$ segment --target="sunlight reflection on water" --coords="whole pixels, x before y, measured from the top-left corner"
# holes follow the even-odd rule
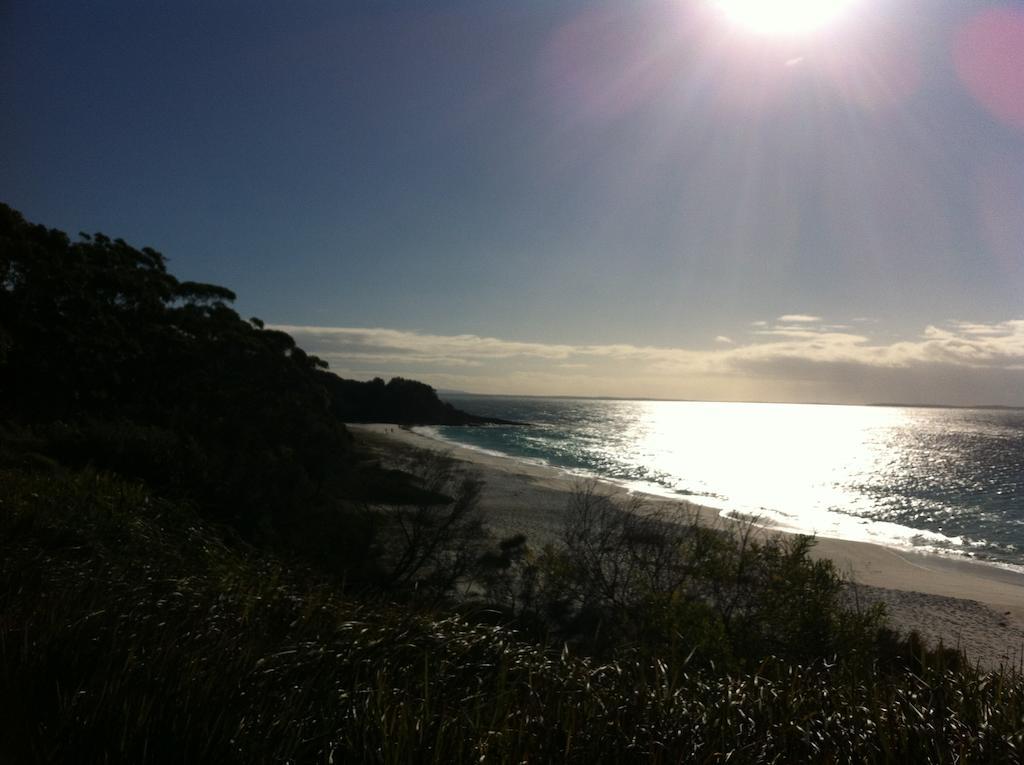
[[[441,428],[441,436],[479,448],[542,462],[580,474],[594,475],[660,494],[681,496],[731,512],[753,513],[778,526],[827,536],[970,554],[1005,562],[1024,564],[1024,426],[1024,412],[817,405],[450,397],[453,404],[468,411],[534,423],[535,427]]]

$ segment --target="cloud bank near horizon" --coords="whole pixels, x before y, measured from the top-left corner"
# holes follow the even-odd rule
[[[337,375],[359,379],[398,376],[420,379],[437,387],[487,393],[864,403],[887,401],[961,405],[982,404],[1024,405],[1024,318],[987,324],[959,321],[927,326],[914,338],[883,341],[864,333],[865,320],[854,320],[858,329],[805,314],[788,314],[770,322],[756,322],[745,337],[720,335],[710,340],[708,349],[624,344],[575,345],[516,341],[473,335],[442,335],[397,329],[275,325],[275,329],[290,333],[302,347],[326,360]]]

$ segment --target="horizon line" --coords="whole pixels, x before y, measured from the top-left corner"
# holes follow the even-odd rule
[[[780,401],[749,399],[736,400],[615,396],[555,394],[478,393],[469,391],[434,388],[439,397],[447,395],[481,397],[572,400],[624,401],[699,403],[764,404],[783,405],[906,408],[1002,410],[1017,410],[1024,411],[1024,406],[1001,404],[977,404],[963,405],[943,403],[870,402],[866,403],[853,403],[818,401]]]

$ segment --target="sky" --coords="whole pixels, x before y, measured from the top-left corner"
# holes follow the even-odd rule
[[[101,232],[164,252],[174,275],[233,288],[239,312],[285,329],[345,378],[406,376],[449,390],[492,393],[856,403],[897,402],[1024,405],[1024,2],[933,0],[777,0],[773,16],[758,19],[751,0],[447,0],[419,1],[96,0],[85,2],[0,3],[0,199],[34,221],[70,232]],[[808,8],[828,6],[833,16],[808,29]]]

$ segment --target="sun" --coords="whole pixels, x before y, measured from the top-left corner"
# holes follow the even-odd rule
[[[856,0],[711,0],[712,5],[716,7],[729,19],[755,33],[780,36],[801,35],[821,28],[840,17]]]

